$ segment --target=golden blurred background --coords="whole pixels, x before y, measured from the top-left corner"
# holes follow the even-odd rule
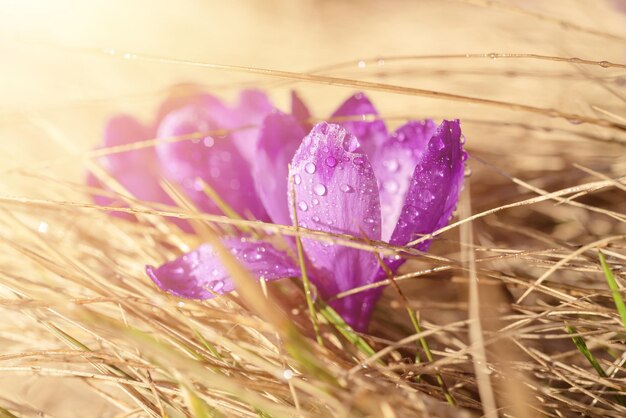
[[[210,63],[319,74],[534,106],[624,124],[625,68],[525,58],[487,57],[448,58],[423,56],[498,53],[574,57],[599,62],[626,63],[626,15],[623,2],[596,0],[507,0],[390,0],[386,1],[318,0],[185,0],[181,1],[137,0],[112,1],[0,0],[0,191],[1,195],[44,199],[89,201],[78,185],[83,182],[86,153],[99,144],[106,119],[115,113],[128,112],[148,121],[172,85],[193,81],[230,100],[242,86],[266,88],[275,102],[286,109],[290,89],[297,89],[316,117],[323,118],[356,89],[350,87],[299,82],[237,71],[209,69],[192,63]],[[611,143],[625,138],[622,132],[512,108],[372,90],[369,94],[392,126],[407,118],[461,118],[469,151],[526,180],[570,175],[571,160],[584,164],[606,164],[608,175],[623,175],[626,169],[622,148]],[[61,378],[0,376],[3,398],[35,405],[54,417],[115,416],[112,406],[83,387]],[[507,187],[488,192],[494,173],[473,162],[474,212],[514,200],[521,190],[506,180]],[[591,234],[602,234],[614,226],[603,219],[584,218]],[[580,229],[556,228],[555,236],[561,240],[580,236]],[[7,342],[0,355],[29,347]],[[141,57],[155,57],[186,62],[159,62]],[[2,224],[2,233],[10,237],[10,225]]]

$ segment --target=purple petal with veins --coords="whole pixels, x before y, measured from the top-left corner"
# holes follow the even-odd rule
[[[366,154],[371,158],[375,156],[380,145],[386,140],[388,133],[385,124],[382,120],[368,120],[368,118],[374,118],[378,117],[378,112],[367,96],[363,93],[358,92],[349,98],[332,114],[331,118],[358,117],[341,122],[340,121],[334,122],[339,124],[356,136]]]
[[[299,226],[321,231],[379,240],[381,231],[380,207],[376,179],[368,158],[364,153],[356,137],[337,124],[320,123],[314,127],[295,154],[292,163],[290,173],[295,189],[295,203]],[[308,258],[314,268],[311,275],[313,281],[322,295],[327,299],[337,294],[372,282],[377,269],[378,262],[372,253],[316,240],[304,238],[302,242]],[[331,305],[339,312],[350,325],[362,330],[369,318],[371,308],[362,306],[367,292],[363,292],[333,301]],[[289,192],[290,209],[294,203],[294,196]]]
[[[226,107],[220,99],[203,91],[201,86],[191,83],[183,83],[172,88],[170,94],[160,106],[158,110],[153,129],[156,131],[163,120],[167,115],[179,109],[189,106],[194,106],[204,108],[207,112],[211,114],[212,119],[218,122],[220,127],[226,127],[230,125],[234,116],[232,110]]]
[[[235,290],[235,285],[217,254],[209,244],[203,244],[195,250],[188,253],[175,260],[166,263],[157,268],[150,266],[146,267],[147,274],[159,288],[179,297],[191,299],[209,299]],[[290,277],[300,277],[300,270],[286,254],[267,243],[251,241],[240,238],[229,238],[222,240],[222,244],[229,249],[234,258],[251,273],[254,278],[269,281]]]
[[[99,164],[134,198],[143,201],[174,205],[174,203],[160,185],[154,148],[150,146],[128,151],[111,153],[98,159]],[[154,136],[151,129],[145,126],[129,115],[117,115],[109,120],[105,127],[103,140],[105,147],[114,147],[128,145],[150,139]],[[128,206],[124,199],[98,195],[93,197],[95,203],[102,206]],[[108,188],[90,171],[87,175],[87,184],[92,187],[104,189]],[[122,212],[112,211],[111,215],[126,219],[136,219],[133,215]],[[184,221],[175,219],[171,220],[185,230],[190,231],[189,225]]]
[[[232,115],[226,127],[234,130],[231,135],[242,156],[251,164],[254,160],[259,128],[264,118],[275,109],[275,108],[265,93],[259,90],[245,90],[240,93],[237,105],[232,110]]]
[[[400,127],[392,134],[386,140],[380,147],[378,152],[372,160],[373,168],[379,183],[382,218],[382,240],[388,242],[399,218],[411,179],[416,166],[421,159],[429,141],[436,129],[435,123],[431,120],[424,121],[411,121]]]
[[[288,187],[288,166],[302,140],[306,135],[300,124],[293,116],[277,112],[269,115],[265,118],[261,126],[253,167],[253,176],[257,192],[273,223],[292,226],[286,191]]]
[[[394,245],[405,245],[425,234],[429,234],[439,229],[447,224],[458,201],[464,177],[464,162],[467,158],[467,154],[463,149],[460,125],[459,120],[449,121],[444,120],[429,141],[428,146],[414,172],[405,198],[400,217],[391,237],[390,243]],[[419,250],[426,251],[430,245],[430,241],[425,241],[416,246]]]
[[[255,191],[249,164],[241,155],[229,137],[210,136],[210,132],[216,130],[217,125],[207,108],[191,105],[172,112],[162,121],[157,134],[159,138],[175,139],[176,137],[207,133],[196,138],[162,142],[157,147],[157,153],[162,171],[165,177],[178,183],[201,211],[209,213],[222,213],[217,204],[207,196],[199,179],[211,186],[224,201],[241,216],[252,214],[256,219],[267,220],[267,215]]]

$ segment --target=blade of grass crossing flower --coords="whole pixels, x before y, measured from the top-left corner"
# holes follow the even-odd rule
[[[331,307],[319,299],[315,302],[319,305],[319,310],[323,317],[356,348],[368,357],[376,354],[375,350],[348,325],[338,313]],[[382,365],[382,361],[378,360],[377,362]]]
[[[622,324],[626,331],[626,305],[624,301],[620,292],[620,289],[612,271],[609,267],[606,261],[604,254],[600,250],[598,254],[601,265],[605,276],[612,294],[613,299],[619,314],[621,318]]]
[[[210,235],[208,239],[209,244],[214,248],[227,271],[235,283],[239,294],[250,306],[256,312],[267,321],[274,325],[285,339],[285,349],[298,363],[310,373],[333,386],[337,386],[337,381],[333,375],[329,373],[316,355],[313,349],[288,318],[280,313],[281,311],[271,300],[260,296],[261,292],[260,286],[256,284],[249,271],[237,261],[216,236]]]
[[[378,253],[374,253],[375,256],[379,264],[403,301],[407,312],[417,334],[421,334],[422,330],[419,320],[415,310],[411,309],[408,298],[404,294],[395,280],[393,273]],[[450,405],[455,406],[456,402],[450,393],[444,380],[441,374],[437,370],[436,375],[436,379],[438,384],[441,388],[444,396],[446,400]],[[422,347],[429,363],[433,363],[434,358],[426,339],[422,337],[419,340]],[[416,351],[416,363],[420,363],[419,348]],[[365,234],[361,231],[367,243],[371,245],[371,243]],[[416,377],[419,381],[419,376]]]
[[[311,291],[311,285],[307,274],[302,243],[300,236],[295,234],[298,258],[301,270],[303,285],[309,313],[318,344],[323,345],[323,340],[319,331],[319,326]],[[295,187],[290,177],[289,184],[291,193],[293,198],[292,200],[293,204],[291,209],[293,214],[294,224],[296,231],[299,231],[299,225],[297,215],[295,192]]]

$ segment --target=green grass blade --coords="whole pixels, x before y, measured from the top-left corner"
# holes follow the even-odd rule
[[[598,253],[599,259],[613,297],[617,310],[620,315],[623,327],[626,331],[626,305],[624,301],[620,292],[620,289],[612,271],[609,267],[603,254],[600,250]]]
[[[579,335],[577,330],[571,326],[567,325],[565,328],[567,332],[571,337],[575,345],[579,351],[586,357],[588,361],[598,374],[600,376],[605,378],[608,377],[606,373],[599,363],[598,361],[588,348],[584,339]]]
[[[370,345],[353,330],[335,310],[325,303],[318,299],[316,303],[320,305],[319,310],[324,318],[356,348],[364,354],[368,356],[372,356],[377,353]],[[382,361],[377,361],[382,364]]]

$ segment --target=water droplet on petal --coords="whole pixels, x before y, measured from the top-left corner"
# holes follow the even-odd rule
[[[319,204],[319,200],[317,198],[313,198],[312,200],[312,204],[314,205],[318,205]]]
[[[328,156],[325,161],[328,166],[331,167],[331,168],[336,166],[337,165],[337,161],[335,157],[331,156]]]
[[[319,183],[315,185],[313,189],[314,189],[315,194],[319,195],[317,196],[322,196],[326,195],[327,191],[326,187],[322,184],[319,184]]]
[[[299,202],[298,206],[302,211],[306,211],[308,210],[308,206],[306,202],[302,201],[300,202]]]
[[[301,184],[301,177],[297,174],[296,173],[293,177],[295,185],[296,184],[297,185]]]
[[[214,141],[215,142],[213,138],[209,136],[208,136],[203,139],[203,145],[206,147],[211,147],[214,145]]]
[[[305,171],[310,174],[311,174],[315,173],[316,169],[316,167],[314,163],[310,162],[305,165]]]
[[[354,192],[354,189],[349,185],[345,184],[340,187],[340,190],[345,193],[349,193]]]
[[[320,221],[320,218],[316,215],[312,217],[313,221],[318,222]]]
[[[216,280],[218,281],[214,281],[211,285],[211,290],[215,291],[213,292],[218,292],[223,288],[225,283],[221,280]]]
[[[262,251],[261,252],[262,247],[258,247],[260,248],[254,248],[245,250],[243,255],[244,259],[246,259],[250,261],[257,261],[262,259],[263,258]]]
[[[352,135],[346,135],[342,142],[342,146],[345,152],[354,152],[359,146],[358,140]]]
[[[356,165],[361,165],[365,162],[364,161],[363,157],[356,157],[353,159],[353,163]]]
[[[431,191],[427,189],[421,189],[419,193],[419,197],[422,202],[427,203],[431,202],[434,198],[435,197]]]
[[[366,67],[366,62],[363,60],[359,60],[357,66],[358,64],[358,68],[362,68],[361,69]]]

